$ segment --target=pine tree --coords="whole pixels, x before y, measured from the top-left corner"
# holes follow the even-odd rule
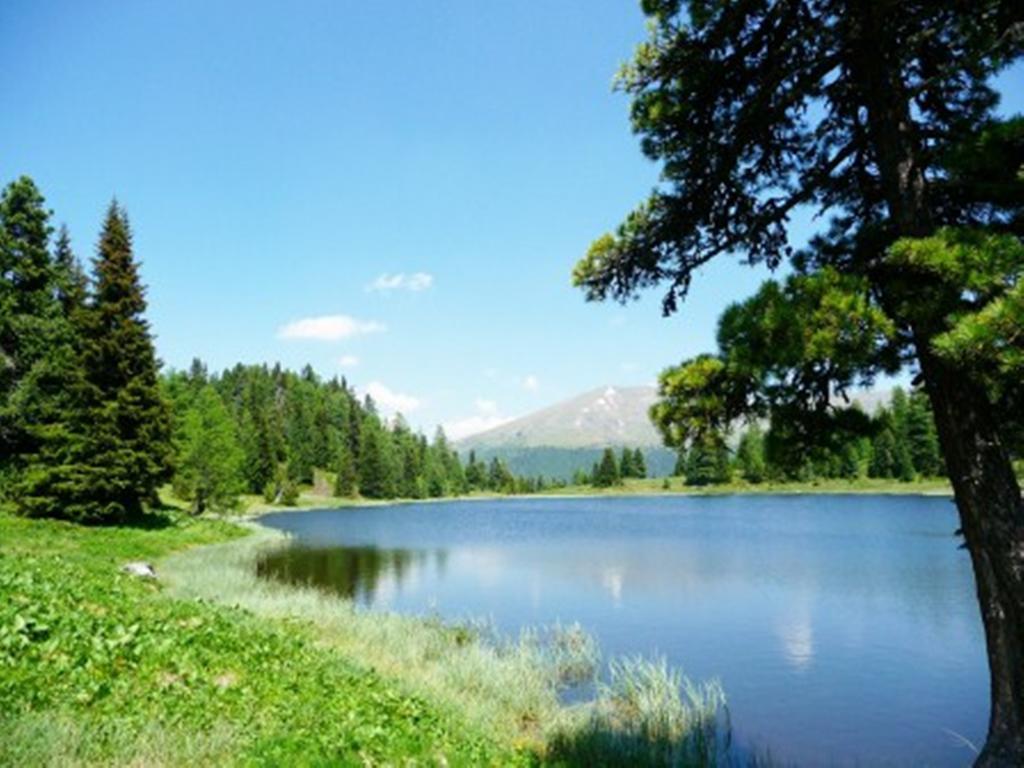
[[[872,456],[869,465],[869,476],[873,478],[891,478],[896,477],[897,467],[897,448],[895,436],[891,427],[885,426],[876,436],[872,442]]]
[[[18,392],[32,368],[47,355],[60,340],[64,316],[55,298],[57,272],[48,250],[51,228],[44,198],[30,178],[23,177],[8,185],[0,196],[0,479],[15,470],[14,462],[28,459],[20,454],[32,453],[37,448],[28,432],[30,427]]]
[[[83,369],[82,403],[86,420],[79,427],[86,430],[83,453],[76,456],[80,481],[75,491],[74,516],[96,521],[115,522],[139,515],[145,503],[155,499],[157,487],[171,475],[171,423],[168,409],[160,394],[157,378],[157,362],[148,323],[144,318],[146,303],[133,252],[130,228],[125,213],[115,201],[108,209],[94,261],[94,294],[88,306],[79,315],[78,329]]]
[[[639,447],[634,450],[633,461],[634,477],[641,479],[646,478],[647,474],[646,461],[642,451]]]
[[[227,409],[213,386],[207,384],[200,389],[195,401],[185,416],[183,432],[178,450],[177,471],[174,481],[175,490],[181,497],[191,501],[193,514],[200,514],[207,509],[229,509],[236,506],[243,484],[242,470],[244,455],[239,445],[234,424]]]
[[[392,495],[389,491],[388,470],[385,452],[383,431],[375,415],[370,414],[364,421],[362,451],[359,464],[359,486],[360,492],[364,497],[377,499],[386,498]]]
[[[57,298],[60,303],[65,317],[70,317],[71,313],[85,304],[88,287],[88,280],[81,263],[76,256],[71,245],[70,235],[65,224],[60,226],[54,248],[54,260],[56,272]]]
[[[906,424],[907,441],[914,469],[923,477],[934,477],[941,474],[941,456],[935,424],[927,397],[922,393],[916,392],[911,395]]]
[[[624,447],[622,450],[619,461],[619,474],[622,479],[635,477],[635,468],[633,462],[633,454],[631,450]]]
[[[595,470],[593,482],[594,486],[599,487],[611,487],[620,483],[620,471],[613,451],[610,447],[603,450],[602,457]]]
[[[343,446],[340,453],[334,490],[334,496],[344,498],[352,498],[356,496],[358,479],[354,459],[347,446]]]
[[[718,435],[708,434],[694,441],[687,456],[686,473],[686,485],[699,486],[728,482],[730,478],[728,455],[728,451],[723,440]]]

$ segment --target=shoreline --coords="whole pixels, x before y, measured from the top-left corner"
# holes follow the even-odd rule
[[[914,496],[955,498],[948,481],[931,480],[910,482],[888,481],[857,483],[830,481],[819,483],[790,483],[738,484],[664,489],[660,487],[661,478],[654,478],[625,486],[588,490],[579,486],[569,486],[562,492],[557,491],[528,494],[505,494],[475,493],[464,495],[427,498],[401,498],[387,499],[343,498],[302,493],[298,504],[291,506],[278,505],[254,499],[239,513],[223,513],[218,516],[228,520],[254,521],[266,514],[351,508],[387,507],[400,505],[460,502],[489,502],[505,500],[543,500],[576,499],[732,496],[842,496]]]

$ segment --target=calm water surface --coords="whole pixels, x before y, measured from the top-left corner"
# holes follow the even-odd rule
[[[262,522],[295,535],[295,545],[261,567],[265,575],[320,585],[371,607],[415,614],[438,613],[448,618],[491,617],[500,629],[514,633],[523,626],[578,621],[599,638],[606,658],[618,654],[663,654],[693,678],[720,677],[727,693],[736,740],[798,765],[969,765],[972,754],[959,737],[982,743],[988,712],[987,666],[969,559],[952,534],[957,527],[954,504],[944,498],[865,496],[726,496],[473,501],[271,514]]]

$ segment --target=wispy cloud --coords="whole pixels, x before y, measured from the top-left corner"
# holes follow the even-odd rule
[[[433,285],[434,277],[429,273],[421,272],[413,273],[397,273],[393,274],[385,273],[378,276],[372,283],[367,286],[367,291],[386,292],[401,290],[416,292],[427,290]]]
[[[420,399],[408,394],[397,392],[380,382],[376,381],[369,383],[366,387],[366,392],[382,410],[394,413],[408,414],[418,409],[421,405]]]
[[[281,327],[278,331],[277,336],[282,339],[309,339],[325,341],[335,341],[373,333],[383,332],[387,329],[384,324],[374,321],[366,321],[339,314],[305,318],[291,322]]]
[[[352,368],[359,365],[360,360],[356,355],[346,354],[338,358],[337,362],[340,367],[345,368]]]
[[[446,422],[443,426],[446,434],[453,440],[458,440],[494,428],[511,421],[511,418],[500,414],[498,406],[494,401],[482,398],[476,398],[474,402],[475,413],[466,417]]]
[[[540,387],[540,381],[536,375],[530,374],[523,378],[522,385],[525,390],[532,392],[536,392]]]

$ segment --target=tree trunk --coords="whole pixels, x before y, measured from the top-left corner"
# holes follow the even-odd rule
[[[961,528],[972,561],[982,619],[984,624],[990,672],[990,718],[986,744],[975,765],[985,767],[1024,766],[1024,501],[1008,455],[1000,439],[996,421],[984,388],[930,353],[926,343],[919,346],[919,359],[960,516]]]
[[[971,557],[986,640],[990,672],[991,706],[987,741],[975,764],[983,768],[1024,767],[1024,502],[984,386],[931,353],[930,339],[944,324],[945,313],[940,312],[933,318],[911,322],[925,387],[933,407],[942,450],[954,490],[964,538]],[[894,61],[879,52],[897,50],[901,42],[889,34],[896,26],[887,15],[899,13],[899,4],[864,0],[852,4],[848,44],[854,53],[851,75],[859,86],[867,112],[867,128],[894,237],[918,237],[932,233],[933,223],[927,200],[921,140],[912,116],[911,101],[905,85],[906,75]],[[878,284],[883,304],[916,287],[896,284]]]

